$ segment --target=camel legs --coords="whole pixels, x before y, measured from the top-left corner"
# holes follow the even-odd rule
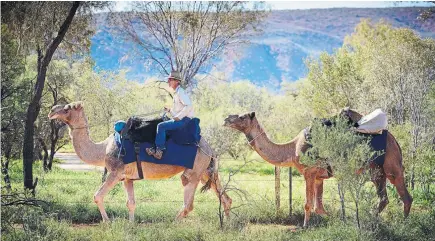
[[[403,171],[401,171],[399,175],[396,175],[387,173],[387,177],[390,181],[396,188],[396,189],[404,204],[404,214],[405,218],[408,217],[411,207],[413,200],[408,191],[405,184],[405,180],[404,178]]]
[[[124,182],[124,187],[126,191],[127,195],[127,204],[126,204],[129,211],[129,220],[132,222],[134,222],[134,214],[136,206],[135,202],[134,193],[133,181],[129,179],[125,179]]]
[[[376,165],[370,169],[371,173],[372,182],[374,183],[376,188],[377,194],[380,200],[378,207],[378,214],[381,213],[388,203],[389,203],[386,188],[386,176],[383,169]]]
[[[383,167],[384,172],[389,181],[394,185],[404,204],[404,215],[406,218],[409,214],[413,200],[408,191],[405,184],[404,171],[402,164],[402,157],[400,148],[397,142],[393,136],[389,132],[387,138],[387,143],[385,157],[385,161]]]
[[[315,200],[315,212],[320,215],[327,215],[327,213],[324,208],[323,203],[323,179],[316,179],[315,182],[314,186]]]
[[[188,215],[188,213],[192,211],[193,209],[193,205],[195,192],[197,187],[200,180],[197,176],[192,169],[187,169],[182,175],[181,177],[183,186],[184,186],[184,203],[182,208],[179,212],[176,217],[176,220],[180,220]]]
[[[211,184],[211,188],[216,194],[219,199],[219,201],[223,204],[224,210],[226,216],[229,217],[230,213],[231,206],[232,204],[232,200],[226,193],[223,189],[217,172],[214,174],[215,180],[212,180]],[[208,180],[212,178],[209,174],[204,174],[203,178],[204,182],[204,183]]]
[[[94,197],[94,201],[97,205],[102,216],[104,222],[110,221],[104,207],[103,200],[105,195],[117,184],[120,179],[117,174],[116,172],[111,172],[107,178],[106,180],[95,194]]]
[[[315,186],[316,168],[307,168],[304,172],[304,176],[306,184],[306,197],[304,209],[304,214],[305,214],[303,227],[308,227],[308,224],[313,206],[314,200]]]
[[[177,215],[176,220],[180,220],[188,215],[188,213],[192,211],[193,209],[193,204],[195,191],[199,182],[199,180],[194,180],[196,181],[190,181],[184,188],[184,203],[182,208]]]

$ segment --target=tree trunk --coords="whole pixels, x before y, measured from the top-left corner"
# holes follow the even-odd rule
[[[1,162],[2,168],[2,173],[5,183],[5,187],[9,192],[11,189],[11,184],[9,175],[8,171],[10,158],[11,151],[11,147],[10,149],[8,145],[8,149],[4,151],[4,157],[5,161],[3,163],[3,161]]]
[[[359,231],[361,228],[359,214],[359,202],[357,201],[355,202],[356,208],[356,218],[357,224]]]
[[[275,195],[276,213],[278,214],[280,210],[280,168],[276,166],[275,167]]]
[[[289,171],[289,216],[293,215],[292,214],[292,169],[290,166]]]
[[[52,169],[52,167],[54,156],[56,152],[56,149],[55,151],[54,146],[52,146],[50,151],[50,155],[48,160],[48,164],[47,167],[50,172]]]
[[[342,189],[340,184],[337,184],[339,196],[340,197],[341,209],[341,217],[342,221],[345,221],[345,205],[344,190]]]
[[[50,155],[49,157],[47,166],[48,170],[51,170],[52,168],[52,164],[56,150],[56,146],[58,142],[59,138],[59,132],[61,128],[61,127],[58,126],[54,120],[51,120],[50,123],[50,130],[51,128],[50,139],[51,143],[50,144]],[[57,102],[56,99],[54,104],[56,105]]]
[[[43,58],[39,48],[38,54],[38,72],[34,91],[34,95],[28,106],[26,117],[24,136],[23,153],[23,161],[24,187],[27,189],[34,189],[36,185],[33,182],[33,174],[32,170],[34,145],[33,141],[34,135],[34,124],[39,113],[42,94],[44,87],[46,74],[48,66],[54,53],[64,37],[69,27],[80,4],[80,2],[74,2],[67,17],[61,26],[56,37],[48,46],[45,52],[45,56]]]
[[[411,190],[414,190],[415,186],[415,178],[414,165],[412,165],[411,170],[411,178],[410,183],[411,181]]]
[[[44,141],[41,137],[38,137],[38,140],[44,152],[43,159],[43,167],[45,172],[49,171],[48,170],[48,162],[47,164],[48,158],[48,150],[46,145]]]

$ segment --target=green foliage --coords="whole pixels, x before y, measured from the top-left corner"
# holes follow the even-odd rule
[[[369,144],[370,140],[363,136],[359,135],[355,132],[351,130],[346,120],[342,118],[335,118],[335,125],[329,127],[324,125],[319,121],[314,121],[311,127],[311,138],[308,143],[313,146],[307,152],[302,155],[301,162],[309,166],[318,165],[325,167],[330,164],[334,171],[334,176],[340,179],[348,175],[348,171],[352,171],[351,175],[360,168],[367,167],[368,162],[375,153],[371,148]]]
[[[25,71],[25,64],[24,57],[18,51],[18,42],[10,32],[6,25],[2,24],[1,59],[1,127],[2,143],[1,141],[2,154],[8,158],[11,156],[15,157],[19,157],[21,152],[24,127],[25,106],[28,101],[30,93],[27,91],[30,85],[30,78],[23,78],[23,74]]]
[[[308,143],[313,146],[305,153],[301,156],[301,162],[309,166],[318,166],[325,168],[329,165],[332,169],[339,185],[339,192],[348,193],[355,206],[355,214],[357,226],[361,229],[361,222],[369,222],[374,216],[372,204],[374,200],[374,193],[365,188],[365,183],[369,181],[370,177],[367,173],[355,174],[360,169],[369,169],[370,159],[382,153],[374,152],[369,144],[370,140],[367,137],[359,135],[350,129],[349,125],[345,119],[336,117],[332,120],[335,124],[329,127],[325,126],[319,121],[314,121],[311,127],[311,138]],[[364,218],[361,218],[361,213],[365,213]],[[342,201],[345,199],[343,194]]]
[[[325,205],[331,216],[325,219],[312,214],[313,229],[303,230],[299,228],[303,222],[304,182],[302,177],[293,177],[293,217],[287,217],[288,207],[282,198],[282,213],[275,213],[274,194],[274,174],[259,175],[255,172],[247,172],[234,176],[234,184],[248,193],[247,198],[230,192],[234,207],[231,219],[225,222],[224,230],[219,230],[218,203],[215,193],[209,192],[195,195],[194,211],[182,222],[175,222],[174,217],[183,203],[183,192],[179,177],[159,181],[155,180],[147,180],[135,182],[136,214],[136,223],[128,223],[128,210],[124,203],[126,199],[122,184],[118,184],[105,198],[105,205],[112,223],[100,223],[101,219],[98,209],[93,201],[93,195],[101,184],[101,172],[87,172],[67,171],[54,167],[53,171],[45,174],[39,161],[35,165],[35,172],[40,178],[36,198],[46,201],[51,205],[40,208],[17,206],[2,207],[2,240],[126,240],[300,240],[431,240],[435,225],[433,205],[421,204],[418,199],[414,199],[413,211],[408,219],[404,221],[402,207],[390,196],[390,203],[384,212],[376,219],[362,212],[363,225],[360,229],[338,220],[336,211],[339,205],[337,200],[335,179],[325,181]],[[11,165],[10,172],[13,188],[22,187],[22,165]],[[226,181],[228,172],[224,168],[237,165],[239,161],[231,161],[223,160],[220,175],[221,180]],[[287,178],[282,176],[282,197],[288,197]],[[255,163],[255,167],[265,167],[274,168],[264,163]],[[369,209],[370,205],[359,209]],[[378,203],[376,198],[371,204]],[[355,209],[349,205],[348,210]]]
[[[20,45],[18,50],[26,54],[30,54],[39,48],[46,49],[48,45],[56,35],[64,21],[70,10],[72,5],[72,1],[65,1],[61,2],[31,2],[27,3],[19,2],[6,2],[2,3],[2,14],[1,18],[2,22],[8,26],[16,38],[19,39]],[[111,4],[107,2],[82,2],[76,15],[60,47],[62,50],[60,56],[65,56],[65,54],[74,55],[82,54],[88,52],[90,48],[90,37],[94,34],[94,30],[88,26],[92,18],[92,11],[105,8]]]
[[[432,179],[431,171],[422,171],[427,164],[424,160],[433,160],[433,154],[423,154],[424,158],[418,158],[420,147],[433,145],[433,134],[435,130],[434,94],[435,84],[434,68],[435,64],[435,39],[424,39],[408,28],[395,28],[384,22],[374,24],[367,20],[363,20],[355,29],[354,33],[346,38],[342,47],[332,54],[323,53],[318,60],[311,59],[307,61],[308,72],[307,84],[302,87],[301,93],[316,116],[325,117],[334,114],[343,107],[349,106],[363,114],[368,113],[377,108],[382,108],[389,116],[390,128],[398,141],[402,146],[405,168],[409,171],[407,179],[413,188],[417,174],[416,169],[420,170],[418,174],[420,179],[426,182]],[[424,173],[425,177],[420,176]]]

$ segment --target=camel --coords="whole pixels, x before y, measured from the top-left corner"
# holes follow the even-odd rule
[[[314,202],[314,211],[318,214],[323,215],[328,213],[324,209],[322,200],[323,194],[323,180],[329,178],[328,170],[318,167],[308,167],[300,162],[300,155],[310,148],[305,138],[305,130],[303,130],[293,139],[289,142],[284,144],[274,144],[268,137],[255,116],[255,112],[251,112],[243,115],[229,115],[224,121],[224,125],[237,130],[245,134],[249,145],[266,161],[276,166],[285,167],[294,167],[303,175],[306,182],[306,194],[304,212],[304,222],[303,227],[307,227]],[[388,203],[388,199],[386,191],[386,177],[395,186],[404,204],[404,214],[406,218],[409,215],[412,199],[406,188],[404,180],[404,170],[402,164],[402,157],[400,147],[392,134],[388,132],[385,158],[385,162],[383,166],[371,165],[372,173],[372,180],[375,184],[380,201],[378,208],[378,214],[382,211]],[[352,121],[357,122],[362,116],[356,112],[348,109],[342,115],[347,115]]]
[[[81,160],[90,165],[106,167],[109,172],[110,172],[106,180],[94,195],[94,201],[97,205],[101,214],[103,222],[110,221],[104,207],[103,200],[105,196],[119,181],[123,181],[127,196],[127,207],[129,211],[129,220],[134,222],[135,201],[134,194],[133,181],[139,177],[137,163],[124,164],[122,160],[117,158],[118,149],[115,142],[113,135],[98,143],[93,142],[90,138],[88,122],[84,112],[83,102],[75,102],[65,105],[57,105],[53,107],[49,115],[49,119],[56,119],[68,124],[70,135],[75,152]],[[205,184],[203,190],[211,188],[216,194],[223,205],[225,214],[228,218],[232,202],[232,200],[223,190],[219,180],[217,160],[213,155],[212,149],[204,139],[201,138],[194,163],[193,169],[171,165],[157,164],[141,161],[141,165],[143,172],[143,179],[154,180],[168,178],[182,172],[181,179],[184,190],[184,205],[177,215],[175,220],[179,220],[187,216],[193,209],[194,194],[200,181]]]

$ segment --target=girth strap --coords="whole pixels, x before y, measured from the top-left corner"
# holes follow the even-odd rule
[[[134,143],[136,155],[136,160],[137,168],[139,177],[139,181],[140,180],[144,178],[143,176],[143,172],[141,162],[139,157],[139,153],[140,149],[139,143]]]

